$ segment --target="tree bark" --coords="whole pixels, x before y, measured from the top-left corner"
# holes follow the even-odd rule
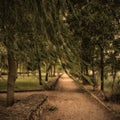
[[[114,53],[112,57],[113,57],[113,59],[112,72],[113,79],[112,86],[112,93],[114,91],[114,87],[115,83],[117,70],[116,69],[116,61],[117,63],[115,56],[116,53]]]
[[[55,77],[56,75],[55,76],[56,72],[56,65],[53,66],[54,68],[53,76]]]
[[[101,71],[101,90],[104,91],[104,50],[101,46],[100,49],[101,54],[100,52],[101,59],[100,61]]]
[[[39,84],[42,85],[42,75],[40,62],[38,63],[38,67],[39,79]]]
[[[85,64],[85,74],[88,75],[89,75],[88,68],[87,64],[86,66]]]
[[[52,64],[50,64],[46,71],[46,75],[45,80],[48,81],[48,76],[49,72],[50,68],[51,70]]]
[[[94,62],[94,58],[92,58],[92,77],[94,85],[93,87],[94,91],[98,86],[97,79],[96,81],[95,74],[95,67]]]
[[[94,63],[94,59],[93,57],[92,64],[92,78],[95,79],[95,74]]]
[[[48,72],[46,72],[45,82],[46,81],[48,81]]]
[[[50,73],[50,77],[54,76],[53,75],[53,69],[51,65]]]
[[[17,66],[16,61],[14,57],[14,54],[13,53],[8,51],[8,61],[9,71],[8,76],[7,91],[7,106],[10,106],[14,104],[14,89],[15,81],[17,77]]]

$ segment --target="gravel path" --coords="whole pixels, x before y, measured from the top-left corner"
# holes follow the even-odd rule
[[[47,92],[44,93],[47,94],[49,99],[48,98],[48,103],[52,106],[56,107],[58,109],[52,110],[51,109],[49,110],[45,109],[43,112],[42,118],[40,119],[45,120],[116,120],[118,119],[114,117],[112,113],[109,112],[100,104],[89,95],[81,89],[75,84],[73,80],[70,79],[67,75],[63,75],[61,79],[60,79],[55,91]]]

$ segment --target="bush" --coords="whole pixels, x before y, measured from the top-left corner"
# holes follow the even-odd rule
[[[110,97],[110,100],[117,103],[120,103],[120,81],[118,81],[115,85],[113,92]]]

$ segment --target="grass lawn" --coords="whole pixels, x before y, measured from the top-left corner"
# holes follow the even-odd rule
[[[28,77],[29,76],[24,76],[23,78],[22,74],[20,77],[19,75],[15,83],[15,90],[17,91],[32,90],[41,90],[42,88],[43,87],[39,85],[39,80],[37,76],[34,76],[32,75]],[[8,90],[7,89],[7,81],[5,78],[4,80],[0,80],[0,92]]]

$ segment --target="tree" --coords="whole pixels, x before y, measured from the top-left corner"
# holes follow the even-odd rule
[[[99,55],[101,59],[100,58],[101,78],[101,90],[105,91],[104,90],[104,66],[105,58],[104,60],[105,53],[104,53],[107,48],[109,47],[109,43],[113,40],[114,36],[114,23],[113,25],[114,18],[111,6],[106,2],[98,0],[96,1],[94,0],[90,1],[86,1],[81,7],[80,4],[78,1],[71,7],[73,14],[74,15],[68,14],[68,22],[70,26],[70,29],[74,36],[77,36],[81,39],[78,39],[78,43],[82,43],[81,46],[85,52],[82,53],[82,52],[80,52],[83,63],[87,62],[88,63],[87,67],[89,65],[94,66],[90,64],[93,63],[89,60],[92,60],[91,56],[95,56],[91,54],[94,54],[95,52],[94,51],[96,47],[100,49]],[[82,66],[81,64],[82,69],[84,68],[83,65],[86,66],[84,63]],[[93,53],[89,52],[91,49],[92,48]],[[82,51],[82,49],[80,49],[80,51]],[[94,47],[89,47],[92,46]],[[87,40],[88,38],[88,42]],[[88,57],[89,55],[90,57]],[[87,42],[87,45],[86,44]],[[87,50],[86,48],[87,47]],[[91,59],[88,59],[89,58]]]
[[[9,73],[8,76],[8,91],[7,100],[8,106],[12,105],[14,102],[14,86],[16,77],[17,69],[17,64],[18,60],[22,59],[26,60],[32,56],[30,52],[31,47],[31,43],[35,42],[35,46],[37,47],[35,54],[39,54],[36,61],[37,61],[38,68],[40,71],[40,67],[41,57],[39,53],[40,52],[41,53],[39,48],[42,40],[52,41],[51,42],[51,43],[57,46],[58,41],[56,36],[59,28],[59,9],[64,6],[65,1],[53,0],[49,1],[29,0],[20,0],[22,1],[16,0],[18,1],[13,0],[9,1],[10,0],[1,0],[0,3],[0,43],[4,44],[8,54]],[[40,39],[42,35],[43,39],[41,39]],[[34,39],[30,38],[34,37]],[[40,45],[38,46],[36,46],[36,45]],[[13,67],[10,66],[12,65]]]
[[[35,9],[33,8],[32,10],[31,6],[32,0],[30,1],[18,1],[10,0],[12,1],[7,0],[3,0],[1,1],[0,2],[0,12],[1,18],[0,22],[1,32],[0,30],[1,36],[1,41],[0,41],[6,48],[8,55],[8,63],[9,69],[8,80],[8,84],[7,89],[8,87],[7,94],[7,105],[9,106],[13,104],[14,102],[14,86],[16,78],[17,68],[17,54],[21,52],[18,50],[24,50],[22,46],[27,46],[27,42],[31,41],[27,39],[25,41],[25,37],[29,38],[28,37],[30,33],[31,34],[34,30],[35,24],[34,18],[34,14],[31,13],[33,13]],[[23,39],[20,40],[22,34],[23,38]],[[24,30],[23,28],[24,25]]]

